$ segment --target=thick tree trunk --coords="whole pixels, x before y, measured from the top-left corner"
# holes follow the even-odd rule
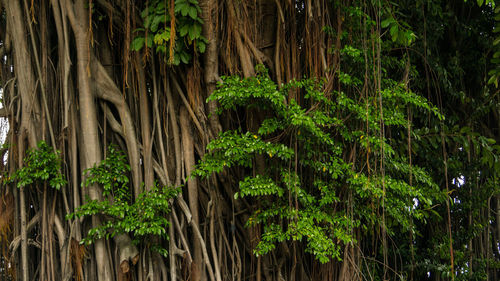
[[[122,136],[125,140],[131,169],[134,194],[136,199],[141,191],[142,173],[141,175],[139,149],[134,124],[130,110],[124,97],[99,61],[93,59],[92,70],[93,76],[96,88],[96,95],[102,99],[111,102],[117,109],[121,122]]]
[[[77,57],[78,94],[79,100],[80,118],[80,122],[82,130],[82,144],[80,148],[80,154],[84,160],[82,170],[90,168],[101,162],[101,146],[98,134],[95,98],[91,91],[90,68],[90,57],[88,32],[88,14],[86,14],[87,9],[84,8],[84,0],[78,0],[74,6],[67,0],[66,0],[66,5],[68,15],[74,32]],[[113,280],[113,276],[104,238],[94,242],[95,257],[97,266],[98,281],[109,281]],[[98,186],[94,185],[88,187],[88,195],[91,200],[102,200],[101,192]],[[95,216],[92,220],[92,226],[96,227],[100,225],[99,219]]]
[[[31,66],[32,64],[25,29],[24,19],[19,1],[12,1],[4,0],[3,5],[6,9],[8,29],[12,38],[12,42],[15,47],[14,52],[14,69],[17,80],[17,89],[22,101],[22,112],[18,138],[18,151],[19,167],[23,166],[22,161],[26,147],[24,138],[28,137],[29,148],[35,148],[38,140],[36,130],[37,119],[40,112],[36,97],[35,78]],[[26,281],[30,280],[30,275],[28,261],[27,212],[26,197],[26,191],[23,186],[19,192],[20,227],[21,243],[21,271],[22,280]]]
[[[206,51],[203,57],[205,65],[204,70],[204,80],[206,87],[206,97],[212,94],[216,87],[218,81],[220,80],[218,72],[218,52],[216,26],[216,21],[218,6],[218,2],[215,0],[200,0],[200,7],[202,11],[201,16],[204,22],[203,29],[203,36],[208,40],[207,44]],[[217,105],[215,101],[209,101],[207,104],[207,111],[209,114],[210,127],[215,137],[222,129],[218,117],[216,113]]]
[[[14,47],[14,70],[16,75],[17,81],[18,92],[21,97],[22,105],[22,112],[19,132],[19,136],[28,136],[29,147],[36,147],[39,135],[36,131],[40,129],[38,118],[40,117],[40,107],[37,101],[37,96],[35,84],[35,78],[32,67],[31,54],[27,39],[25,24],[23,21],[24,17],[19,2],[15,1],[4,0],[4,6],[6,9],[7,20]]]

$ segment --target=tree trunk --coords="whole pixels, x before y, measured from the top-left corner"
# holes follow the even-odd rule
[[[184,107],[181,107],[179,115],[181,131],[184,163],[186,174],[189,207],[191,211],[193,223],[199,226],[198,201],[198,186],[196,178],[189,178],[195,166],[194,153],[193,134],[187,111]],[[197,268],[201,269],[203,265],[203,261],[201,245],[194,236],[192,240],[193,246],[193,262]],[[193,278],[201,278],[192,280],[205,280],[204,272],[200,272],[200,276],[193,275]]]
[[[75,2],[74,6],[67,0],[66,5],[67,11],[72,27],[75,38],[77,61],[78,91],[80,115],[80,122],[83,135],[80,153],[84,160],[82,171],[100,163],[101,159],[101,146],[98,135],[95,97],[91,91],[90,68],[90,56],[88,34],[88,17],[83,0],[79,0]],[[94,249],[97,268],[98,281],[108,281],[113,280],[113,276],[107,251],[104,239],[95,240]],[[88,195],[91,200],[102,200],[101,192],[96,184],[88,187]],[[95,216],[92,220],[92,226],[96,227],[100,225],[100,219]]]

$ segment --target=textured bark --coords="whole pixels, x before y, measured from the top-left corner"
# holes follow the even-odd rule
[[[198,186],[196,178],[188,178],[194,169],[195,164],[194,153],[193,134],[187,111],[184,107],[181,107],[179,117],[182,139],[183,154],[188,190],[188,197],[189,207],[191,211],[193,223],[199,226],[198,195]],[[193,237],[193,261],[195,265],[201,267],[203,258],[202,255],[201,246],[198,240]]]
[[[137,197],[140,192],[142,179],[140,171],[140,162],[139,149],[138,147],[134,124],[130,110],[126,102],[124,97],[99,61],[93,59],[92,68],[93,77],[96,87],[96,95],[102,99],[106,100],[112,103],[116,108],[120,117],[123,135],[126,143],[132,175],[133,188],[135,197]]]
[[[201,16],[204,22],[203,29],[203,36],[208,40],[206,50],[204,57],[204,61],[205,65],[204,70],[204,79],[206,87],[206,97],[213,93],[216,87],[217,82],[220,80],[218,72],[218,43],[216,29],[216,19],[218,7],[218,2],[215,0],[203,0],[199,1],[202,12]],[[215,137],[222,130],[218,116],[216,113],[217,105],[215,101],[209,101],[207,104],[207,111],[209,114],[210,127]]]
[[[152,135],[151,124],[150,111],[151,113],[148,97],[146,82],[147,81],[138,53],[135,57],[135,64],[137,71],[139,98],[141,122],[142,150],[143,159],[144,179],[145,188],[148,190],[153,186],[154,177],[153,172],[152,145]]]
[[[81,128],[83,133],[82,144],[80,147],[80,154],[83,155],[84,163],[82,169],[87,169],[92,167],[101,161],[101,146],[98,135],[97,122],[96,105],[94,101],[95,98],[91,90],[91,81],[89,75],[90,59],[88,35],[88,16],[85,12],[83,0],[76,1],[75,6],[66,0],[66,7],[75,38],[77,57],[78,94],[79,98],[80,120]],[[101,239],[95,242],[94,246],[95,256],[97,267],[98,281],[104,281],[113,280],[110,262],[108,258],[105,241]],[[102,196],[98,186],[93,185],[88,188],[88,195],[91,200],[102,200]],[[93,227],[100,225],[100,221],[96,216],[92,220]]]
[[[231,27],[234,34],[234,38],[242,71],[244,77],[251,77],[255,75],[255,71],[250,55],[249,51],[245,45],[243,44],[240,26],[241,21],[238,20],[238,16],[236,14],[237,7],[233,0],[228,0],[226,3],[228,14],[228,18],[231,23]]]
[[[122,273],[128,273],[130,269],[130,262],[133,266],[138,262],[139,258],[139,252],[136,247],[132,243],[131,238],[124,234],[119,234],[114,237],[114,241],[117,246],[119,250],[118,257],[119,255],[119,263]]]
[[[18,92],[21,97],[22,103],[22,112],[19,131],[19,137],[28,137],[29,147],[35,147],[38,141],[39,135],[37,131],[41,128],[39,125],[40,107],[36,99],[35,78],[32,67],[31,54],[27,38],[22,10],[18,1],[10,1],[4,0],[4,6],[6,9],[7,21],[12,39],[12,43],[14,46],[14,70],[17,78]]]
[[[20,123],[18,144],[20,165],[19,166],[23,165],[22,161],[25,147],[24,144],[26,135],[28,138],[30,148],[35,147],[38,139],[35,127],[38,122],[35,118],[39,117],[39,107],[34,98],[36,96],[35,87],[35,80],[31,66],[31,57],[24,28],[23,15],[19,2],[15,1],[4,1],[4,6],[6,9],[7,21],[12,39],[12,42],[15,47],[14,52],[14,62],[16,66],[14,70],[17,78],[18,92],[22,99],[22,114]],[[30,277],[28,262],[27,211],[25,187],[22,187],[19,192],[19,202],[21,235],[21,275],[23,281],[28,281]]]
[[[63,281],[71,280],[72,274],[72,270],[70,262],[70,258],[68,257],[69,249],[68,247],[70,243],[71,239],[70,237],[66,237],[66,232],[63,226],[61,219],[56,215],[54,218],[55,231],[58,239],[60,258],[59,257],[61,276]]]

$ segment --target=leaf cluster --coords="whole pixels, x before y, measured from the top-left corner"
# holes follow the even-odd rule
[[[19,169],[10,177],[6,179],[6,183],[17,182],[17,187],[22,187],[34,184],[39,184],[46,182],[53,188],[58,190],[67,183],[64,177],[61,173],[61,164],[60,153],[59,151],[55,151],[42,140],[38,144],[37,149],[31,149],[27,151],[27,155],[24,159],[24,167]]]
[[[136,29],[136,35],[131,44],[131,50],[138,51],[144,48],[153,48],[158,53],[164,54],[167,57],[173,58],[172,64],[177,65],[181,63],[188,64],[192,56],[192,52],[204,53],[206,48],[207,41],[202,35],[202,27],[201,10],[197,0],[176,0],[173,7],[169,6],[170,1],[155,0],[149,2],[141,13],[143,21],[143,27]],[[170,43],[174,44],[173,54],[171,54]],[[171,9],[173,9],[174,20],[171,18]],[[173,27],[171,24],[172,20],[176,21]],[[176,42],[169,42],[174,39]]]
[[[354,100],[343,92],[324,93],[320,82],[313,79],[293,81],[279,87],[269,78],[265,69],[260,68],[256,77],[242,79],[236,76],[222,78],[223,82],[208,99],[219,102],[222,110],[238,111],[242,108],[264,110],[268,113],[256,131],[229,130],[222,133],[206,147],[208,152],[198,164],[194,175],[205,177],[221,172],[225,169],[238,167],[246,169],[254,167],[256,157],[265,157],[266,169],[264,173],[244,177],[239,184],[239,191],[235,192],[234,198],[256,198],[259,202],[258,207],[246,224],[250,227],[261,225],[264,231],[254,252],[258,255],[266,254],[283,241],[303,241],[306,251],[312,254],[322,263],[327,262],[332,258],[341,259],[341,245],[356,242],[352,231],[363,223],[363,229],[382,224],[379,217],[374,215],[372,207],[384,199],[391,229],[397,230],[402,226],[407,231],[411,230],[410,218],[423,219],[430,214],[421,208],[417,211],[409,197],[420,201],[422,206],[427,207],[443,198],[436,185],[423,169],[415,168],[418,180],[411,186],[397,174],[408,174],[408,165],[406,159],[396,159],[394,150],[386,138],[381,138],[378,134],[366,135],[380,130],[381,111],[375,107],[367,107],[366,103],[377,104],[378,99]],[[441,116],[437,110],[421,97],[404,89],[403,85],[386,80],[386,87],[381,94],[385,101],[383,119],[386,126],[403,127],[407,125],[406,108],[410,106]],[[373,160],[380,156],[380,151],[393,164],[392,171],[384,176],[374,171],[358,170],[345,157],[345,151],[359,146],[363,154],[371,155]],[[355,194],[355,212],[349,213],[343,209],[348,199],[339,195],[347,191]],[[288,98],[290,91],[300,91],[305,99],[300,102]],[[359,124],[369,124],[369,131],[359,130]],[[382,190],[383,185],[387,186],[386,194]]]
[[[127,174],[130,170],[124,154],[114,146],[110,146],[106,158],[99,164],[87,170],[87,179],[81,184],[87,187],[97,184],[103,187],[103,193],[104,199],[100,201],[87,198],[87,202],[67,217],[68,219],[99,215],[105,217],[105,222],[100,226],[90,229],[87,236],[81,241],[88,244],[98,239],[104,238],[108,239],[122,233],[132,234],[136,243],[143,241],[149,237],[159,237],[168,240],[169,238],[166,230],[170,224],[167,218],[170,208],[169,202],[179,193],[179,188],[162,187],[155,183],[150,189],[140,193],[134,201],[131,197],[131,191],[128,185],[129,181]],[[165,254],[166,250],[154,244],[161,254]]]

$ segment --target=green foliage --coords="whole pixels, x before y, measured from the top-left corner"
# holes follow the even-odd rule
[[[455,280],[486,280],[488,272],[492,276],[494,263],[488,259],[488,251],[496,251],[496,245],[484,243],[488,239],[493,240],[497,237],[490,231],[497,222],[487,203],[499,193],[498,175],[500,171],[498,137],[498,85],[500,54],[498,35],[500,10],[494,1],[399,1],[397,5],[391,5],[392,14],[412,25],[411,29],[418,36],[408,53],[385,52],[411,61],[409,80],[413,90],[427,96],[438,103],[447,120],[437,120],[419,112],[412,111],[412,117],[415,124],[420,124],[419,128],[412,126],[411,135],[412,162],[426,168],[430,175],[442,190],[450,189],[447,195],[449,202],[454,258]],[[453,275],[451,268],[450,242],[448,236],[447,208],[445,204],[438,204],[431,210],[441,215],[424,218],[433,231],[414,234],[415,279],[425,279],[428,271],[431,275],[430,280]],[[393,137],[406,132],[393,133],[392,143],[396,153],[408,157],[408,138]],[[386,69],[388,75],[403,75],[390,65],[397,65],[397,61],[383,55],[382,67]],[[410,256],[410,248],[397,253],[404,257]],[[402,236],[396,244],[404,244],[409,238]],[[420,230],[424,227],[419,221],[413,221]],[[416,177],[414,166],[411,174]],[[393,45],[386,44],[387,51]]]
[[[17,187],[22,187],[33,184],[40,184],[44,182],[48,182],[49,186],[58,190],[67,183],[64,177],[60,172],[61,166],[60,151],[53,152],[55,151],[43,141],[38,142],[38,149],[32,149],[27,151],[27,155],[24,159],[24,164],[25,166],[18,170],[9,178],[8,177],[6,183],[17,182]]]
[[[87,202],[72,214],[68,215],[68,219],[97,215],[102,215],[106,220],[101,226],[90,229],[87,236],[82,242],[89,244],[98,239],[104,238],[108,239],[118,234],[125,233],[132,234],[136,243],[143,241],[149,237],[156,236],[168,240],[167,230],[169,223],[166,217],[170,208],[169,201],[178,194],[179,189],[168,187],[161,187],[156,184],[148,190],[141,193],[135,201],[131,198],[131,191],[128,185],[129,181],[127,174],[130,170],[125,155],[114,146],[109,146],[107,157],[99,164],[87,170],[87,177],[82,185],[87,187],[96,184],[102,185],[104,200],[100,201],[87,199]],[[166,250],[158,246],[154,245],[161,254],[166,254]]]
[[[254,168],[257,157],[265,157],[266,169],[264,173],[245,177],[239,182],[239,191],[234,194],[235,199],[244,198],[254,198],[258,199],[257,209],[247,222],[247,226],[263,225],[263,233],[255,250],[255,255],[263,255],[274,249],[277,243],[288,241],[303,241],[306,251],[312,254],[322,263],[341,258],[341,245],[355,243],[354,228],[367,229],[381,225],[380,217],[374,215],[373,206],[379,206],[383,199],[388,218],[387,226],[389,233],[402,230],[413,231],[410,219],[423,220],[431,214],[430,207],[436,201],[441,201],[444,197],[437,186],[423,169],[413,166],[415,180],[413,185],[407,184],[409,165],[405,159],[398,157],[387,139],[379,137],[381,112],[375,107],[367,107],[366,103],[377,105],[378,99],[354,100],[343,92],[323,93],[320,82],[310,79],[289,82],[280,88],[269,78],[265,69],[258,67],[258,76],[244,79],[236,76],[222,78],[223,82],[208,99],[219,102],[221,110],[233,110],[237,113],[241,108],[264,110],[268,113],[255,132],[242,132],[242,128],[224,132],[207,146],[208,152],[199,163],[194,174],[204,178],[228,168]],[[443,116],[423,98],[407,90],[402,85],[386,78],[381,96],[385,99],[383,120],[386,126],[405,127],[408,122],[406,114],[408,106],[427,112],[433,112],[439,119]],[[385,176],[376,171],[358,169],[344,157],[347,150],[358,146],[362,154],[372,155],[372,163],[383,155],[389,164]],[[354,212],[345,209],[351,199],[338,195],[347,193],[355,194]],[[288,99],[290,91],[300,91],[305,99],[300,103],[294,99]],[[354,56],[361,55],[354,48],[344,50]],[[354,79],[346,79],[343,83],[350,86],[356,83]],[[410,198],[420,201],[421,208],[416,208]],[[359,129],[359,124],[368,124],[368,131]],[[382,191],[382,184],[387,186],[386,195]]]
[[[389,17],[385,19],[381,22],[381,27],[388,30],[392,41],[404,46],[408,46],[412,44],[415,40],[416,36],[414,32],[410,30],[410,26],[406,23],[402,21],[398,21],[392,16],[394,15],[389,15]]]
[[[82,184],[82,186],[88,187],[94,184],[99,184],[103,186],[103,197],[113,196],[122,201],[131,201],[130,194],[128,187],[129,180],[126,173],[130,171],[130,167],[127,163],[124,153],[118,150],[115,146],[111,145],[108,149],[106,158],[99,164],[85,171],[86,177]]]
[[[477,5],[479,6],[483,6],[483,4],[489,6],[491,5],[494,9],[495,5],[495,0],[475,0],[477,1]],[[464,0],[464,2],[467,2],[467,0]]]
[[[198,1],[194,0],[175,0],[174,8],[175,27],[171,27],[170,1],[157,0],[149,1],[147,5],[141,13],[144,27],[136,29],[136,36],[131,44],[131,50],[138,51],[145,47],[154,49],[159,53],[163,54],[167,57],[172,57],[174,66],[182,63],[187,64],[191,60],[192,52],[197,52],[204,53],[206,48],[207,40],[201,35],[203,22],[200,15],[201,11]],[[170,55],[170,46],[172,38],[174,38],[174,53]],[[172,36],[171,32],[176,32]]]
[[[500,26],[500,6],[499,6],[494,9],[495,15],[495,26],[494,30],[497,34],[493,42],[494,48],[494,52],[493,57],[491,60],[492,65],[495,67],[488,72],[489,76],[488,84],[494,84],[498,89],[498,81],[500,77],[500,35],[498,35],[499,30]],[[478,4],[479,4],[479,0],[478,0]]]

